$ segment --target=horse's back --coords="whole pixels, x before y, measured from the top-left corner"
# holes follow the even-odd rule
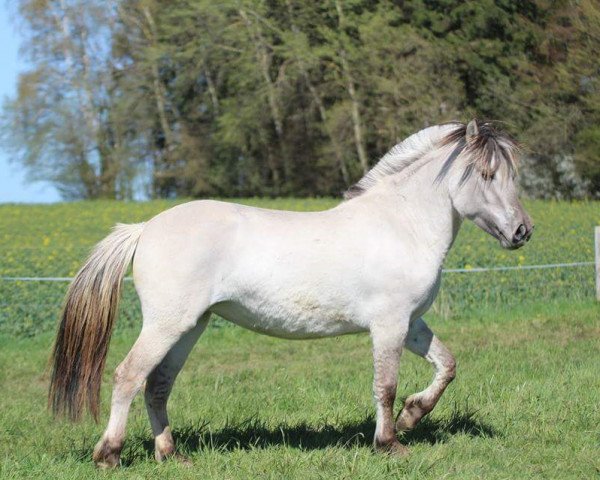
[[[425,303],[430,285],[420,288],[406,264],[410,256],[401,253],[402,243],[393,229],[389,229],[376,211],[361,210],[346,204],[328,211],[307,213],[269,210],[216,201],[196,201],[180,205],[164,212],[149,221],[142,234],[134,260],[134,279],[145,313],[165,309],[159,316],[188,316],[193,319],[209,309],[242,326],[273,335],[301,338],[349,333],[366,329],[370,316],[367,311],[378,311],[397,303],[399,308],[406,302]],[[435,273],[428,282],[435,282]]]
[[[134,281],[144,309],[152,311],[175,304],[181,307],[169,315],[181,315],[185,309],[202,311],[210,309],[243,326],[274,335],[301,338],[353,332],[365,329],[352,324],[353,313],[344,296],[352,290],[350,286],[357,278],[347,274],[355,262],[335,239],[340,230],[333,223],[339,215],[323,212],[313,214],[262,209],[215,201],[197,201],[183,204],[161,213],[149,221],[140,239],[134,262]]]

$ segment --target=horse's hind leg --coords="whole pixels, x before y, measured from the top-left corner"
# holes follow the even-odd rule
[[[110,416],[108,425],[102,438],[95,448],[93,455],[94,462],[100,467],[107,468],[118,466],[121,451],[124,443],[126,423],[130,406],[133,399],[142,387],[146,379],[184,335],[195,329],[200,315],[195,316],[189,313],[186,318],[173,315],[177,312],[168,311],[155,315],[148,315],[144,311],[144,325],[138,338],[123,362],[118,366],[115,373]],[[164,318],[181,318],[181,321],[169,323],[160,320]]]
[[[155,457],[158,462],[175,453],[175,446],[169,424],[166,406],[174,382],[196,342],[207,326],[210,316],[209,311],[201,317],[196,326],[180,338],[157,367],[152,371],[147,380],[145,392],[145,401],[155,441]]]
[[[456,364],[453,355],[431,331],[425,323],[422,318],[418,318],[410,326],[405,345],[411,351],[429,361],[435,367],[435,375],[432,383],[424,390],[407,398],[403,409],[398,416],[396,422],[396,430],[401,431],[406,431],[414,428],[421,419],[434,408],[446,388],[455,377]]]

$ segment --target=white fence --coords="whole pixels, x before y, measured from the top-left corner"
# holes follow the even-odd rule
[[[595,261],[582,261],[533,265],[448,268],[443,270],[445,280],[432,312],[445,319],[467,315],[485,308],[511,308],[533,302],[577,302],[597,298],[600,302],[600,226],[595,231]],[[41,332],[53,330],[63,301],[66,285],[74,278],[65,276],[16,276],[0,276],[0,335],[32,336]],[[138,301],[130,277],[126,277],[128,285],[123,294],[120,325],[124,328],[137,326],[140,314]]]
[[[600,227],[597,228],[596,249],[597,262],[581,262],[561,263],[534,265],[510,266],[480,267],[445,269],[441,271],[446,274],[451,273],[473,273],[499,271],[507,271],[532,270],[576,267],[591,266],[596,264],[596,269],[597,285],[600,280],[599,272],[600,268]],[[0,278],[0,280],[5,281],[45,282],[69,282],[73,280],[73,277],[32,277],[6,276]],[[132,277],[126,277],[124,281],[131,281]],[[600,290],[597,291],[600,295]]]
[[[473,267],[469,268],[450,268],[441,270],[445,274],[473,274],[485,272],[494,272],[525,271],[551,269],[572,269],[580,267],[586,267],[595,266],[595,271],[594,280],[590,279],[595,283],[596,300],[600,301],[600,226],[595,227],[595,261],[585,261],[566,263],[559,263],[532,265],[512,266]],[[45,277],[39,276],[0,276],[0,282],[69,282],[73,280],[73,277],[55,277],[49,276]],[[132,277],[126,277],[125,281],[131,281]]]

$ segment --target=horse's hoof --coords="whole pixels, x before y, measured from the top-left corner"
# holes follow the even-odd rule
[[[406,432],[412,430],[419,422],[423,415],[420,411],[416,411],[414,408],[408,409],[404,408],[398,416],[396,423],[396,430],[399,432]]]
[[[170,458],[180,464],[186,467],[192,467],[193,465],[193,461],[192,463],[191,459],[186,456],[177,453],[173,455]]]
[[[193,465],[192,461],[187,457],[178,453],[172,451],[166,452],[162,452],[156,449],[155,454],[155,459],[160,463],[166,461],[174,461],[188,467]]]
[[[109,441],[101,440],[96,446],[93,453],[93,460],[96,466],[101,469],[112,469],[118,467],[120,464],[120,455],[122,446],[118,446],[110,445]]]
[[[398,415],[396,421],[396,431],[401,432],[405,432],[413,429],[425,415],[431,411],[431,409],[427,409],[422,406],[418,400],[410,397],[406,401],[404,407]]]
[[[159,462],[168,461],[172,461],[180,464],[187,467],[191,467],[193,464],[191,460],[187,457],[183,455],[177,453],[173,453],[159,458],[158,457],[157,455],[157,459]]]
[[[407,456],[410,452],[409,448],[402,444],[397,440],[392,441],[383,443],[376,441],[374,446],[376,451],[388,455],[398,457],[403,457]]]

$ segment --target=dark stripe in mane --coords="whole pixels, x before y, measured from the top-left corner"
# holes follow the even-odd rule
[[[511,173],[516,173],[518,166],[518,153],[520,149],[520,145],[509,135],[499,130],[489,122],[477,123],[478,132],[467,139],[467,125],[461,124],[453,131],[446,136],[442,141],[443,145],[457,144],[457,148],[462,152],[470,156],[470,165],[472,165],[486,178],[491,178],[498,170],[503,163],[506,165]]]
[[[497,129],[490,122],[479,122],[473,121],[477,131],[467,137],[467,124],[455,122],[439,125],[439,127],[454,125],[456,127],[449,132],[432,143],[432,148],[437,148],[449,145],[457,145],[446,160],[436,180],[440,181],[450,169],[455,159],[462,154],[468,155],[469,159],[462,180],[466,180],[474,170],[478,171],[487,179],[491,179],[501,165],[505,164],[511,173],[516,173],[519,145],[513,138]],[[407,163],[401,163],[397,165],[391,165],[387,157],[397,151],[410,138],[397,145],[381,159],[376,166],[345,192],[344,196],[346,200],[359,196],[369,189],[382,174],[389,175],[396,173],[407,167]],[[422,156],[426,152],[417,152]]]

